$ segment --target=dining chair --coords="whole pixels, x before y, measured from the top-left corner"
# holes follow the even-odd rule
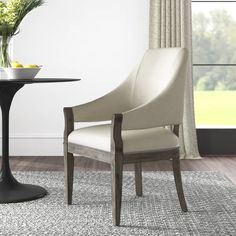
[[[134,163],[136,195],[141,197],[143,193],[142,184],[142,167],[140,163],[161,160],[172,160],[173,170],[175,183],[180,204],[182,211],[186,212],[187,208],[182,185],[180,166],[179,139],[178,137],[179,127],[182,123],[184,94],[185,88],[187,56],[187,50],[184,48],[163,48],[161,49],[151,49],[146,52],[139,66],[135,68],[125,81],[119,86],[111,92],[100,98],[88,103],[76,106],[64,108],[65,121],[64,142],[65,186],[65,193],[67,205],[72,203],[74,160],[74,154],[110,164],[112,175],[112,210],[113,224],[119,227],[120,223],[121,208],[123,164]],[[88,127],[74,129],[74,123],[79,122],[98,122],[101,121],[112,121],[107,124],[92,125]]]

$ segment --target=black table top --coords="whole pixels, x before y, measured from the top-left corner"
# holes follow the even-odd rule
[[[3,84],[13,84],[15,83],[20,84],[24,84],[41,83],[45,83],[62,82],[67,82],[80,81],[80,79],[64,78],[34,78],[32,79],[0,79],[0,85]]]

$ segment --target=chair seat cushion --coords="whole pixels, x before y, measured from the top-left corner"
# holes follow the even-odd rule
[[[128,130],[122,131],[123,147],[123,152],[125,153],[140,152],[169,149],[179,147],[179,142],[178,137],[174,134],[168,129],[160,127],[156,128],[152,128],[139,130]],[[68,137],[68,142],[70,143],[77,144],[105,151],[110,152],[110,148],[111,140],[110,142],[111,130],[111,124],[106,124],[104,125],[97,125],[84,128],[77,129],[71,132]]]

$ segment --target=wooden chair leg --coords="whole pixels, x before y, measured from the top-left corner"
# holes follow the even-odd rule
[[[142,166],[141,161],[140,163],[136,163],[134,164],[135,174],[135,184],[136,194],[137,196],[141,196],[143,195],[142,190]]]
[[[173,167],[174,176],[175,182],[176,187],[178,196],[182,211],[187,212],[187,206],[184,195],[182,183],[180,167],[180,160],[179,156],[175,157],[174,157],[172,161]]]
[[[123,169],[123,165],[122,158],[118,158],[120,157],[113,159],[111,164],[112,178],[112,209],[113,223],[115,226],[119,226],[120,224],[121,207],[122,193],[122,187]]]
[[[72,200],[73,184],[74,166],[74,157],[72,153],[70,153],[66,152],[64,156],[64,160],[65,178],[65,196],[66,202],[69,206],[70,205],[72,204]]]

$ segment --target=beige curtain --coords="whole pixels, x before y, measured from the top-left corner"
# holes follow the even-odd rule
[[[188,48],[190,54],[189,59],[188,73],[186,85],[184,114],[183,125],[181,131],[181,153],[183,158],[192,159],[196,159],[200,158],[197,142],[195,124],[193,102],[193,93],[192,70],[192,48],[191,25],[191,0],[150,0],[150,19],[149,42],[149,48],[176,47],[184,47]]]

